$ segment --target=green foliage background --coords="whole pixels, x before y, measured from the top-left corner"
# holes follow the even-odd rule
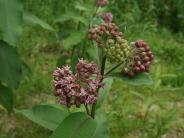
[[[184,44],[183,46],[184,40],[184,0],[109,0],[110,2],[106,11],[111,11],[114,16],[114,20],[120,27],[126,39],[133,41],[138,38],[143,39],[149,43],[156,57],[151,73],[155,81],[154,86],[150,87],[143,86],[141,87],[131,87],[125,84],[121,81],[114,82],[109,98],[105,101],[104,112],[108,119],[110,127],[110,138],[126,138],[141,137],[152,138],[164,136],[169,137],[175,137],[179,138],[184,137],[184,121],[183,117],[184,113],[183,109],[184,93],[184,71],[183,73],[184,65]],[[40,103],[55,103],[55,100],[52,96],[52,86],[51,82],[52,78],[52,72],[55,67],[57,59],[63,52],[62,45],[58,43],[55,43],[55,36],[50,32],[38,27],[31,27],[24,25],[22,38],[18,43],[18,52],[21,56],[21,59],[25,61],[30,68],[32,73],[28,70],[24,70],[24,73],[30,74],[30,78],[24,77],[16,93],[17,95],[15,101],[16,108],[26,108],[31,107]],[[18,138],[22,137],[33,138],[44,138],[49,136],[52,133],[42,128],[23,118],[14,114],[9,116],[0,113],[0,127],[0,138]],[[72,24],[66,24],[56,25],[53,21],[59,16],[64,14],[72,5],[73,0],[25,0],[27,1],[22,0],[24,6],[24,10],[29,11],[55,27],[60,32],[64,31]]]

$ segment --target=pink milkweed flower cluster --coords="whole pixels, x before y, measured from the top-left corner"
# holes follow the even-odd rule
[[[55,96],[59,97],[59,103],[68,106],[66,107],[70,107],[73,105],[77,105],[75,106],[80,107],[81,104],[85,104],[85,105],[89,104],[93,104],[96,103],[98,96],[98,89],[102,87],[103,85],[101,82],[102,78],[96,64],[92,62],[90,63],[82,59],[81,59],[77,65],[76,67],[77,71],[76,75],[72,73],[69,66],[65,66],[61,68],[57,68],[53,73],[54,78]]]
[[[96,4],[98,8],[99,7],[103,7],[107,5],[108,4],[108,0],[97,0]]]

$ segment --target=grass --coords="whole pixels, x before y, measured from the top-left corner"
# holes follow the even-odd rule
[[[135,31],[145,26],[139,25],[141,26],[136,26],[125,32],[126,37],[130,40],[134,40],[138,37],[146,40],[151,46],[156,56],[155,62],[152,68],[151,74],[155,82],[153,86],[149,87],[144,86],[138,87],[132,87],[121,81],[115,81],[113,87],[104,107],[104,113],[106,114],[110,129],[110,138],[131,138],[140,137],[151,138],[164,137],[168,138],[173,137],[180,138],[184,137],[184,110],[183,112],[184,104],[184,85],[182,69],[184,68],[182,61],[184,56],[183,55],[184,49],[182,46],[182,42],[178,41],[170,32],[164,29],[153,31],[149,29],[145,29],[144,33],[137,31]],[[25,77],[23,79],[19,88],[16,92],[15,108],[21,109],[24,108],[28,108],[41,103],[52,103],[56,102],[52,95],[52,72],[55,67],[57,59],[62,52],[61,46],[56,44],[49,44],[47,39],[52,35],[36,27],[34,28],[30,28],[24,27],[24,35],[20,43],[19,52],[30,68],[32,73]],[[9,115],[4,113],[0,113],[0,138],[43,138],[47,137],[52,133],[45,129],[44,129],[21,116],[17,115],[13,113]],[[135,30],[133,34],[131,30]],[[28,69],[25,73],[29,72]]]
[[[158,88],[154,90],[149,87],[145,87],[139,88],[135,87],[133,88],[126,85],[122,86],[121,82],[114,82],[114,88],[107,102],[107,109],[105,109],[107,115],[110,123],[111,138],[128,137],[157,137],[163,135],[169,137],[179,137],[179,138],[183,136],[183,120],[182,116],[184,113],[182,110],[183,106],[184,95],[183,95],[182,91],[173,91],[169,89],[162,88]],[[176,134],[179,129],[182,133],[177,136]]]

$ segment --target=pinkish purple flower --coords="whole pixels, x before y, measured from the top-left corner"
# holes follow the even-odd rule
[[[104,22],[108,23],[112,22],[113,17],[112,13],[108,12],[109,13],[105,13],[101,14],[101,16],[104,21]]]
[[[73,105],[77,105],[75,106],[80,107],[81,104],[92,104],[96,102],[98,97],[98,89],[102,87],[103,85],[101,82],[102,76],[101,78],[100,72],[97,68],[97,65],[94,63],[93,62],[89,63],[86,61],[82,59],[80,59],[78,64],[77,65],[77,73],[75,74],[74,75],[68,66],[64,66],[63,68],[57,68],[53,73],[54,78],[55,96],[59,97],[59,103],[62,104],[67,105],[65,106],[70,107]]]
[[[108,4],[108,0],[97,0],[96,4],[98,8],[99,7],[103,7],[107,5]]]
[[[82,59],[80,59],[78,64],[77,65],[77,70],[78,76],[84,79],[89,79],[87,78],[92,77],[90,76],[94,74],[98,75],[99,74],[99,70],[97,69],[97,65],[96,64],[91,62],[92,63],[86,63],[88,62]]]

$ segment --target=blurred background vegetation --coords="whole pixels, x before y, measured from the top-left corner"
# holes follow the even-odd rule
[[[106,101],[106,105],[104,108],[104,112],[107,116],[110,128],[110,138],[133,138],[137,137],[154,138],[162,137],[165,138],[184,138],[184,61],[184,0],[110,0],[107,11],[113,12],[114,20],[120,27],[126,39],[133,42],[137,39],[143,39],[148,42],[156,57],[151,72],[154,81],[154,85],[150,87],[146,86],[137,87],[133,87],[125,84],[121,81],[115,81],[109,97]],[[31,75],[24,77],[16,93],[15,108],[28,108],[40,103],[56,102],[52,96],[52,72],[56,65],[57,60],[63,52],[61,43],[54,42],[54,38],[53,34],[37,26],[33,27],[24,25],[22,37],[18,45],[18,51],[22,59],[27,63],[30,68],[26,73],[31,72]],[[40,127],[20,116],[12,114],[6,115],[0,113],[0,138],[47,138],[51,132]],[[72,24],[64,24],[56,25],[53,21],[59,16],[65,14],[72,5],[73,0],[28,0],[24,1],[22,0],[25,10],[32,12],[35,15],[57,28],[57,31],[63,34],[68,26],[72,26]]]

